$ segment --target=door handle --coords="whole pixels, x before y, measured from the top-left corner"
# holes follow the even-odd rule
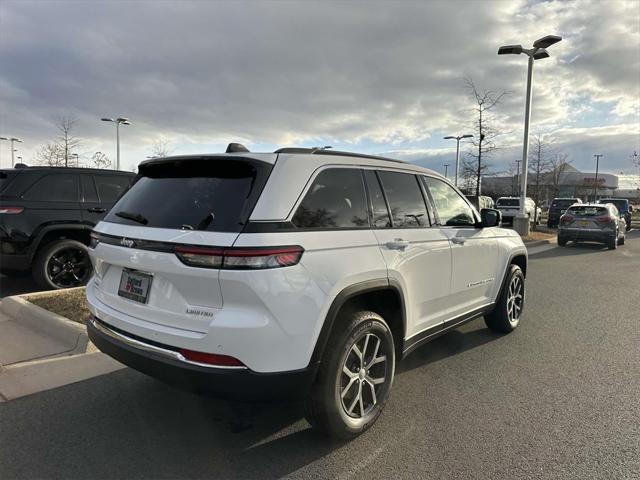
[[[87,209],[88,212],[95,213],[105,213],[107,210],[105,208],[95,207],[96,208],[91,208]]]
[[[461,237],[452,237],[451,239],[452,243],[460,245],[462,245],[465,243],[466,239]]]
[[[398,250],[403,251],[409,246],[410,242],[399,238],[398,238],[386,243],[385,246],[387,249],[394,250]]]

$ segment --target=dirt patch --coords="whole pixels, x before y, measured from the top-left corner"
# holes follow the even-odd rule
[[[556,235],[555,233],[551,233],[540,231],[530,231],[529,235],[521,238],[525,242],[530,242],[544,240],[549,240],[555,237]]]
[[[86,299],[85,288],[75,288],[71,289],[60,290],[23,296],[26,300],[40,307],[79,323],[84,324],[90,315]]]

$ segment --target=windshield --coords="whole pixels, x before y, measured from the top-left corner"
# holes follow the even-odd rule
[[[583,216],[587,217],[596,216],[608,215],[608,211],[605,207],[589,206],[575,206],[568,209],[567,212],[568,214],[578,216]]]
[[[552,203],[551,207],[566,208],[577,202],[573,199],[562,199],[560,200],[554,200]]]
[[[519,206],[519,199],[503,198],[499,199],[498,198],[496,205],[499,206]]]
[[[176,162],[147,165],[142,171],[143,175],[115,205],[105,219],[105,221],[122,224],[174,229],[231,232],[239,232],[247,220],[270,172],[271,166],[262,162],[235,160],[183,160]]]

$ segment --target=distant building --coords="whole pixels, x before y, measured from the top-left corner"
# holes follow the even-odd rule
[[[590,201],[594,199],[594,191],[596,179],[595,172],[582,172],[567,164],[563,164],[557,171],[543,173],[540,177],[539,191],[536,196],[535,185],[535,175],[529,173],[527,180],[527,195],[533,198],[538,197],[539,203],[545,203],[556,197],[577,197],[585,201]],[[640,202],[640,176],[634,175],[618,175],[598,172],[596,198],[611,197],[627,198],[635,202]],[[484,176],[482,180],[482,194],[490,196],[494,198],[502,196],[517,196],[519,192],[519,179],[515,176]]]

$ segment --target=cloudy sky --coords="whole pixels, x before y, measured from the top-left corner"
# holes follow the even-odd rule
[[[83,139],[81,159],[100,150],[115,159],[115,126],[98,120],[104,116],[130,118],[135,125],[121,128],[122,165],[129,170],[151,153],[154,141],[166,141],[173,153],[222,152],[229,141],[241,141],[254,151],[269,151],[282,146],[332,146],[336,148],[398,156],[440,170],[455,159],[455,142],[441,140],[444,135],[471,133],[473,101],[462,79],[470,76],[481,89],[510,92],[496,110],[494,124],[505,133],[496,141],[500,148],[490,160],[492,171],[500,172],[521,155],[526,56],[496,56],[498,45],[520,43],[528,47],[535,39],[548,34],[562,35],[564,41],[550,48],[551,58],[535,62],[532,131],[553,136],[557,146],[583,171],[593,170],[593,153],[605,154],[600,166],[604,171],[634,173],[629,155],[640,150],[640,2],[634,1],[373,1],[334,2],[288,1],[24,1],[0,0],[0,136],[22,137],[18,153],[28,164],[37,148],[56,137],[55,120],[69,114],[77,119],[75,134]],[[2,166],[8,166],[9,146],[2,141]]]

